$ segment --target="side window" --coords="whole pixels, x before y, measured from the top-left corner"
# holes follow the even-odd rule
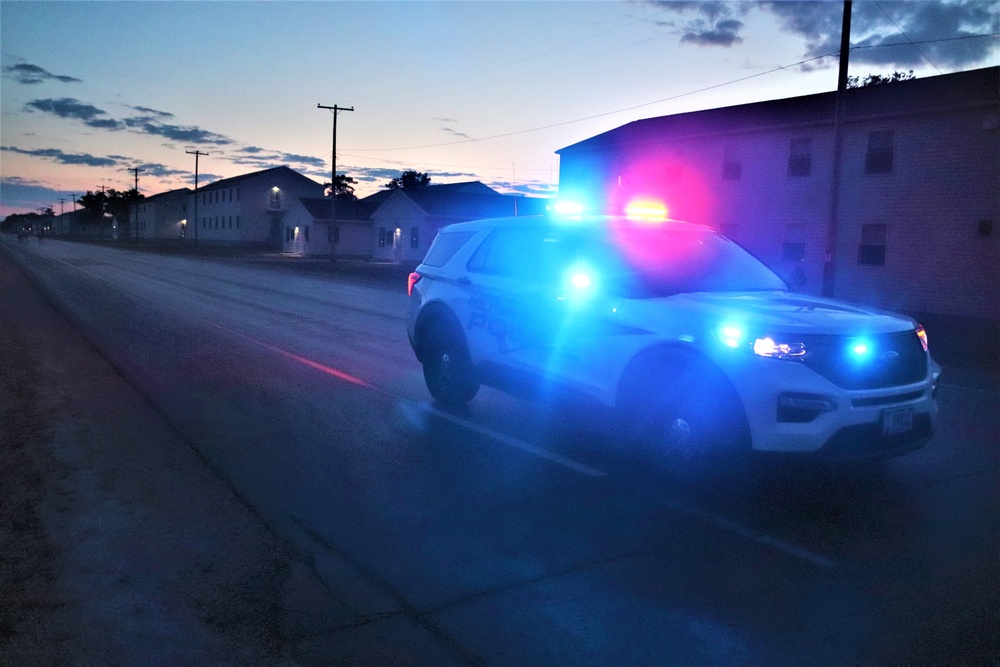
[[[858,253],[858,264],[870,266],[885,266],[887,235],[887,224],[863,224]]]
[[[782,259],[788,261],[802,261],[805,256],[805,231],[806,225],[799,223],[786,224],[782,252]]]
[[[538,234],[536,230],[521,228],[501,228],[495,230],[474,253],[467,266],[470,271],[510,277],[525,273],[528,267],[538,268],[532,259],[537,253]]]
[[[865,174],[884,173],[892,173],[893,169],[894,139],[894,130],[870,132],[868,136],[868,146],[865,158]]]
[[[443,266],[475,235],[475,232],[452,232],[448,233],[439,233],[433,242],[426,256],[423,261],[425,265],[438,267]]]
[[[811,161],[812,149],[811,138],[798,138],[791,140],[787,171],[788,177],[800,177],[809,176],[811,172]]]
[[[742,173],[742,163],[738,147],[734,145],[729,145],[724,148],[724,157],[722,174],[723,180],[740,180]]]

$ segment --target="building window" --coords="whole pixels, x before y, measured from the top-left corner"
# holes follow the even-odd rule
[[[381,248],[386,246],[386,227],[380,227],[379,229],[378,246]]]
[[[893,173],[894,134],[893,130],[870,132],[868,138],[868,147],[865,159],[865,174],[884,173]]]
[[[412,227],[411,230],[410,241],[410,245],[411,249],[417,249],[419,246],[419,227]]]
[[[739,157],[738,147],[730,145],[725,147],[724,152],[724,158],[722,175],[724,180],[740,180],[742,172],[742,163]]]
[[[240,227],[240,215],[237,215],[236,218],[236,228],[239,229]]]
[[[289,242],[293,241],[293,228],[289,226],[286,226],[286,240],[285,238],[286,243]]]
[[[228,228],[231,229],[233,228],[233,220],[231,215],[229,216],[228,217]]]
[[[805,238],[806,224],[796,223],[794,224],[787,224],[785,228],[784,239],[782,251],[782,259],[788,261],[795,261],[800,262],[804,260],[805,254]]]
[[[788,177],[802,177],[811,175],[811,138],[799,138],[791,140],[787,171]]]
[[[309,233],[310,229],[308,225],[304,225],[304,240],[307,244],[309,241]]]
[[[861,237],[858,253],[858,264],[869,266],[884,266],[886,253],[887,225],[883,224],[862,224]]]

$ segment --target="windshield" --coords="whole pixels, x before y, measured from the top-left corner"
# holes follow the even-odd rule
[[[603,230],[586,230],[568,245],[576,245],[576,261],[594,265],[606,284],[610,283],[615,291],[632,298],[652,298],[690,292],[741,292],[787,290],[786,284],[766,266],[737,244],[707,228],[680,227],[669,225],[646,225],[625,222],[613,224]]]
[[[687,292],[734,292],[786,290],[786,284],[766,266],[737,244],[708,229],[623,225],[612,227],[609,246],[624,258],[636,279],[634,286],[645,296],[663,296]]]

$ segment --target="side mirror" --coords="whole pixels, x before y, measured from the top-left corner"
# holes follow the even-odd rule
[[[804,270],[800,267],[795,267],[785,278],[786,284],[793,290],[797,290],[803,287],[807,283],[808,279]]]

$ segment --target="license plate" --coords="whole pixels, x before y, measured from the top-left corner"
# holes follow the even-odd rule
[[[906,433],[912,430],[913,426],[913,408],[908,406],[907,407],[893,408],[884,410],[882,416],[882,434],[886,436]]]

